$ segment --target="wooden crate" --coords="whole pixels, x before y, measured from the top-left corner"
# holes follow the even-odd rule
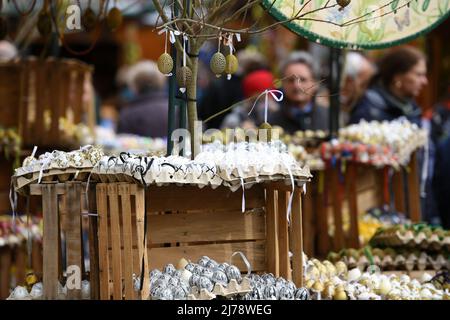
[[[33,240],[30,265],[28,263],[28,254],[26,244],[20,244],[22,245],[0,247],[0,299],[6,299],[9,295],[11,290],[18,285],[25,285],[25,281],[27,270],[27,265],[39,277],[42,273],[42,244]]]
[[[83,101],[86,91],[86,83],[91,83],[92,68],[85,64],[75,60],[50,58],[45,60],[39,60],[35,58],[30,58],[0,64],[0,125],[6,127],[15,127],[19,129],[19,134],[22,138],[23,147],[32,148],[36,145],[42,148],[65,147],[64,137],[59,125],[59,118],[64,117],[75,124],[86,121],[90,128],[94,130],[95,122],[95,115],[92,102]]]
[[[63,262],[67,266],[77,266],[83,275],[85,274],[83,242],[82,233],[82,208],[85,201],[85,183],[71,181],[63,183],[53,182],[47,182],[40,184],[34,184],[30,185],[30,195],[39,195],[42,199],[43,225],[43,277],[44,299],[58,299],[58,287],[59,283],[63,278]],[[98,294],[98,276],[96,264],[96,255],[97,253],[95,245],[96,237],[96,216],[90,216],[89,220],[90,270],[91,295],[94,299]],[[67,289],[67,299],[81,299],[81,288]],[[91,198],[88,205],[96,207]],[[62,261],[63,249],[65,253],[66,261]],[[62,235],[65,241],[65,247],[62,246]]]
[[[245,200],[246,212],[242,213],[242,191],[231,192],[227,187],[220,187],[216,189],[174,185],[162,187],[152,186],[147,188],[147,193],[142,187],[127,183],[99,183],[96,188],[97,200],[99,251],[100,299],[145,299],[149,297],[148,271],[154,268],[163,268],[166,263],[177,263],[182,257],[194,261],[205,255],[221,262],[230,262],[245,270],[243,262],[236,258],[231,261],[232,254],[237,251],[243,252],[249,260],[253,272],[270,272],[291,279],[298,285],[302,285],[302,226],[300,189],[296,188],[293,199],[291,226],[286,222],[286,211],[291,187],[273,184],[267,185],[256,185],[245,191]],[[140,276],[143,262],[144,268],[144,290],[138,295],[133,290],[133,274]],[[147,210],[147,236],[144,244],[144,222],[145,210]],[[289,258],[289,250],[293,253],[292,262]]]

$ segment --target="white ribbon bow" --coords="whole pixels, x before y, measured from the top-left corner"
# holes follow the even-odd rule
[[[268,112],[268,94],[270,93],[274,100],[278,102],[282,101],[284,96],[282,91],[273,89],[267,89],[259,95],[254,102],[254,103],[248,114],[249,117],[255,107],[257,102],[259,98],[265,95],[265,103],[264,118],[264,122],[267,122]],[[275,94],[277,93],[280,95],[279,97]]]

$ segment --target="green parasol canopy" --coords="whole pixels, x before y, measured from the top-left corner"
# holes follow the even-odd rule
[[[431,30],[445,20],[450,15],[450,0],[325,0],[263,0],[263,5],[274,18],[279,21],[287,21],[283,24],[294,32],[316,42],[329,46],[340,48],[365,49],[379,49],[394,46],[413,39]],[[346,6],[342,7],[338,3],[350,3]],[[295,17],[300,18],[288,21]]]

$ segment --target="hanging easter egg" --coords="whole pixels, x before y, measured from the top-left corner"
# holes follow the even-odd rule
[[[122,23],[123,19],[123,17],[121,12],[116,6],[109,11],[106,21],[107,19],[107,24],[110,29],[113,30],[117,29]]]
[[[221,53],[220,52],[216,52],[212,57],[210,61],[210,67],[213,72],[216,76],[216,77],[220,77],[220,76],[225,70],[226,64],[226,60],[225,56]]]
[[[2,40],[7,37],[8,32],[8,28],[7,21],[4,17],[0,17],[0,40]]]
[[[228,54],[226,57],[226,60],[225,73],[231,75],[237,72],[238,66],[238,60],[236,56],[232,54]]]
[[[340,6],[339,10],[341,10],[350,4],[351,0],[337,0],[336,3]]]
[[[272,137],[272,127],[269,123],[265,122],[261,124],[258,131],[258,136],[260,141],[265,141],[267,142],[271,141]]]
[[[158,70],[162,73],[166,75],[170,74],[172,71],[174,64],[173,59],[168,53],[164,53],[162,54],[161,54],[157,61]]]
[[[87,8],[82,18],[82,22],[84,29],[88,32],[92,31],[95,27],[97,20],[97,18],[94,12],[91,8]]]
[[[182,92],[185,92],[187,86],[191,83],[192,79],[192,72],[190,68],[186,66],[182,66],[177,72],[176,79],[177,77],[177,83],[180,88],[181,93]]]
[[[38,30],[41,35],[45,37],[50,35],[52,30],[52,23],[50,15],[46,10],[43,10],[39,15],[37,25]]]

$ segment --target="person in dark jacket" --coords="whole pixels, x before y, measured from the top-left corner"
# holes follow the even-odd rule
[[[327,130],[329,125],[328,121],[329,115],[328,109],[319,105],[315,101],[315,96],[317,89],[318,68],[313,58],[309,53],[302,51],[292,53],[281,67],[280,72],[282,79],[282,87],[284,94],[284,98],[280,105],[279,111],[269,114],[268,120],[271,125],[281,126],[286,132],[291,133],[300,130]]]
[[[352,111],[350,119],[350,123],[357,123],[362,119],[369,121],[374,120],[382,121],[386,120],[390,121],[403,116],[412,122],[420,125],[421,117],[421,110],[414,100],[420,93],[423,87],[427,85],[427,76],[426,57],[420,50],[408,46],[404,46],[395,49],[386,54],[380,61],[378,68],[379,72],[375,78],[374,85],[369,89],[361,100]]]
[[[166,137],[168,128],[168,98],[165,90],[166,78],[158,70],[156,64],[152,61],[144,61],[138,63],[131,68],[129,78],[130,87],[135,94],[134,98],[124,106],[120,112],[117,131],[119,133],[126,133],[149,137]]]
[[[446,229],[450,229],[450,160],[450,136],[449,136],[439,144],[436,151],[435,168],[433,183],[435,196],[437,204],[440,214],[442,226]]]

